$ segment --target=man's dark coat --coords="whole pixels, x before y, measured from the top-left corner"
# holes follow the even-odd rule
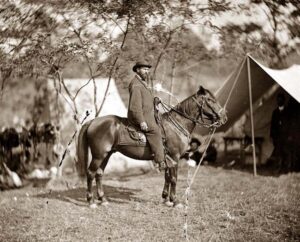
[[[164,153],[162,139],[160,129],[156,122],[154,114],[155,107],[154,106],[154,98],[152,93],[146,82],[142,80],[139,76],[136,75],[131,82],[129,86],[129,90],[130,96],[128,110],[128,118],[129,122],[138,127],[140,127],[141,122],[146,122],[149,130],[145,134],[150,145],[151,149],[154,154],[154,161],[161,163],[164,159]]]
[[[286,111],[285,107],[281,112],[278,107],[273,111],[272,115],[270,131],[270,137],[272,138],[273,142],[277,142],[281,140],[279,139],[282,139],[283,132],[283,128],[285,124],[286,120]]]
[[[154,115],[154,98],[152,93],[146,82],[143,81],[136,75],[131,82],[129,86],[129,90],[130,96],[128,110],[128,120],[133,124],[139,127],[142,122],[146,122],[149,128],[156,128],[157,126]]]

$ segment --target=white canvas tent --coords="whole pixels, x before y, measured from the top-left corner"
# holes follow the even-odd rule
[[[250,72],[250,76],[252,97],[252,103],[254,103],[266,93],[273,85],[278,84],[300,103],[300,65],[295,65],[287,69],[281,70],[275,70],[265,67],[248,54],[239,66],[224,83],[222,87],[216,92],[216,97],[221,105],[225,105],[228,113],[228,122],[217,131],[226,131],[241,117],[250,106],[249,93],[249,79],[248,72]]]
[[[88,85],[84,86],[87,83],[88,79],[64,79],[65,84],[73,96],[81,86],[85,87],[81,90],[76,98],[78,112],[81,116],[80,120],[82,120],[85,116],[86,111],[90,111],[91,113],[86,120],[87,121],[95,117],[94,112],[94,104],[93,100],[94,96],[94,88],[93,83],[91,80]],[[117,115],[121,117],[127,117],[127,110],[120,96],[114,80],[112,79],[110,83],[107,96],[99,116],[110,115]],[[126,157],[119,153],[114,153],[111,157],[107,166],[105,172],[118,172],[125,171],[131,168],[141,168],[146,169],[150,168],[150,161],[139,161]],[[70,140],[76,128],[74,124],[73,116],[73,112],[69,104],[71,101],[63,90],[59,97],[60,102],[63,106],[64,110],[61,116],[61,129],[65,139]],[[98,106],[102,102],[108,82],[108,78],[95,79],[97,90],[97,102]],[[48,83],[49,91],[50,89],[53,97],[55,93],[54,81],[49,79]],[[70,157],[75,156],[75,147],[73,142],[70,148]],[[56,112],[56,106],[52,103],[51,110],[52,114]],[[68,163],[68,157],[63,163]]]
[[[253,110],[252,105],[256,102],[268,91],[276,84],[280,85],[286,92],[299,102],[300,102],[300,65],[295,65],[287,69],[281,70],[275,70],[265,67],[248,54],[238,67],[229,77],[224,83],[222,87],[216,92],[216,97],[222,106],[226,106],[228,118],[227,123],[218,129],[217,132],[224,132],[234,125],[234,124],[250,107],[251,127],[252,144],[254,143],[255,131],[253,116]],[[256,173],[255,145],[253,152],[254,173]]]

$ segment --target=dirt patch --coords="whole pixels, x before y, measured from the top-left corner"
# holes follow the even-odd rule
[[[161,194],[164,181],[163,174],[149,173],[144,175],[129,177],[108,176],[104,178],[105,192],[110,202],[109,206],[99,206],[95,209],[89,208],[85,200],[85,184],[79,181],[74,177],[66,177],[56,191],[54,182],[51,188],[29,187],[23,189],[1,192],[0,197],[0,241],[183,241],[184,209],[177,209],[161,204]],[[188,233],[190,241],[285,241],[300,241],[300,207],[299,201],[300,175],[295,173],[274,177],[267,177],[259,176],[255,178],[250,173],[203,166],[200,170],[192,187],[192,192],[189,200],[188,221]],[[187,167],[180,168],[177,193],[179,198],[183,196],[186,185]]]

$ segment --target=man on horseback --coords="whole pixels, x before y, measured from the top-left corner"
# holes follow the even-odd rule
[[[133,66],[133,70],[136,74],[132,80],[129,85],[129,91],[130,95],[128,109],[128,118],[129,122],[136,126],[138,126],[145,134],[149,143],[151,150],[154,154],[154,160],[159,166],[159,170],[163,170],[165,167],[165,156],[160,128],[157,123],[154,115],[155,111],[154,98],[150,85],[149,80],[149,75],[148,75],[151,65],[145,62],[138,62]]]

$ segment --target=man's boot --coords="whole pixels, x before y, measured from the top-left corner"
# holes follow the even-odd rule
[[[165,161],[162,161],[158,163],[159,167],[158,166],[159,171],[164,171],[166,169],[166,165]]]
[[[162,171],[166,169],[166,165],[165,161],[155,161],[154,159],[154,167],[158,169],[160,171]]]

